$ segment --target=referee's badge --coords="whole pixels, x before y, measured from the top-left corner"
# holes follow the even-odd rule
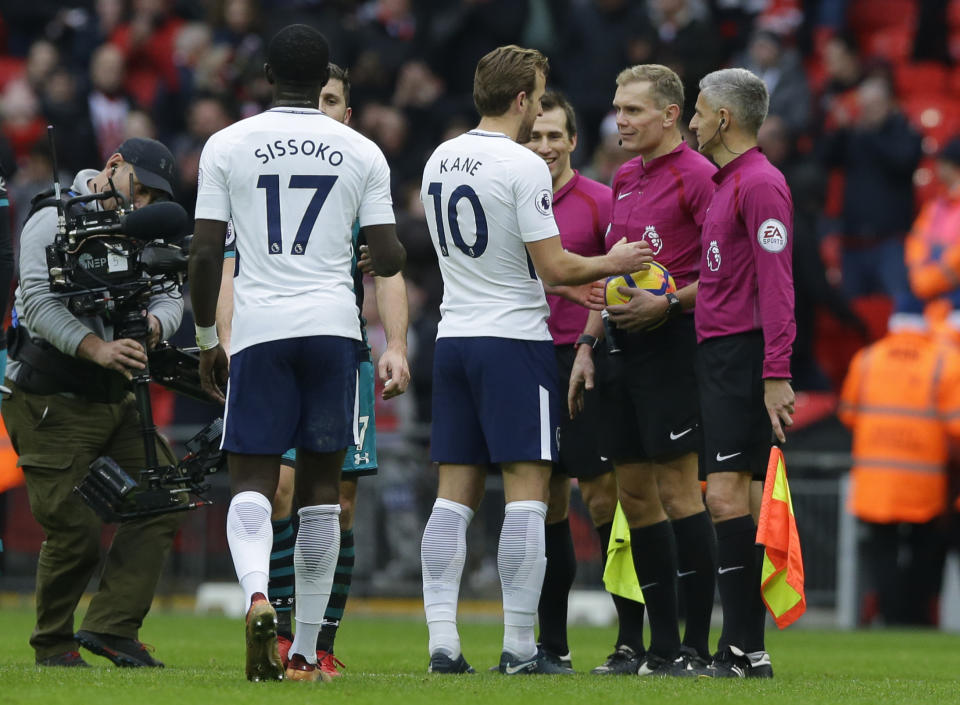
[[[764,221],[759,227],[757,233],[758,242],[765,251],[773,253],[779,253],[785,249],[787,245],[787,232],[783,223],[776,219],[771,218]]]
[[[707,265],[710,271],[715,272],[719,270],[721,263],[721,256],[718,244],[716,240],[712,240],[709,245],[706,252]]]
[[[661,236],[657,232],[654,225],[647,225],[642,238],[649,243],[652,249],[654,255],[658,255],[662,249],[663,243]]]

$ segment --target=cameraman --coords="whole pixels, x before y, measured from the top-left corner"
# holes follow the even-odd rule
[[[162,666],[136,638],[149,609],[162,567],[181,519],[178,513],[121,522],[106,555],[98,586],[79,631],[74,635],[74,611],[97,566],[100,552],[101,520],[72,490],[87,474],[90,463],[99,456],[110,456],[136,481],[146,462],[138,411],[128,380],[148,363],[142,343],[128,338],[113,340],[112,325],[98,317],[77,317],[69,311],[65,299],[50,292],[45,248],[53,242],[57,227],[56,202],[46,192],[34,199],[34,207],[22,230],[20,245],[20,282],[15,294],[14,330],[6,381],[13,394],[2,406],[3,417],[24,473],[32,512],[46,534],[39,556],[36,584],[37,624],[30,639],[39,666],[88,666],[77,650],[79,644],[123,667]],[[116,190],[123,197],[91,202],[77,208],[113,210],[122,205],[140,207],[173,197],[174,159],[168,148],[153,139],[133,138],[123,142],[101,170],[79,171],[66,197]],[[148,305],[149,347],[178,330],[183,311],[183,299],[157,295]],[[160,464],[176,463],[169,446],[157,437],[157,455]]]

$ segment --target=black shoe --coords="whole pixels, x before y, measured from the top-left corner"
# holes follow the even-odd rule
[[[747,654],[750,665],[746,673],[746,678],[773,678],[774,675],[770,658],[768,653],[764,651],[759,651]]]
[[[571,654],[568,649],[566,655],[561,655],[541,646],[543,645],[538,645],[538,650],[543,656],[557,666],[561,668],[572,670],[572,663]]]
[[[590,671],[591,674],[598,675],[636,675],[643,660],[645,654],[637,653],[633,648],[622,644],[617,646],[615,651],[609,655],[604,663]]]
[[[106,657],[119,667],[164,667],[163,663],[154,659],[150,654],[147,646],[137,640],[113,635],[97,633],[85,630],[81,630],[76,633],[76,638],[80,645],[93,653]]]
[[[452,659],[449,655],[441,651],[437,651],[431,654],[428,670],[428,673],[453,674],[472,674],[476,672],[469,664],[461,653],[456,659]]]
[[[709,668],[709,670],[713,677],[737,678],[744,678],[750,668],[750,660],[743,651],[736,647],[732,646],[727,646],[715,654]]]
[[[712,677],[713,675],[709,668],[710,664],[710,660],[701,656],[694,648],[687,646],[682,646],[680,652],[680,658],[683,664],[680,670],[680,675],[688,677]]]
[[[686,665],[682,656],[678,656],[675,660],[669,660],[648,651],[637,671],[637,675],[642,676],[667,677],[675,676],[678,677],[686,675]]]
[[[41,659],[37,657],[36,661],[36,665],[41,666],[64,667],[75,667],[88,668],[91,666],[82,657],[79,652],[74,650],[65,652]]]
[[[526,660],[520,659],[506,651],[502,652],[498,669],[501,674],[512,676],[513,675],[543,674],[550,675],[567,675],[575,673],[573,669],[559,664],[551,660],[541,648],[532,658]]]

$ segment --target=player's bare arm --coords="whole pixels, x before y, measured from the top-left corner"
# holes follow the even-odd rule
[[[559,285],[555,286],[544,285],[545,294],[560,296],[572,302],[589,309],[598,311],[603,309],[605,302],[604,296],[605,286],[604,281],[599,280],[585,284],[571,286]]]
[[[221,281],[217,305],[216,318],[217,332],[221,346],[229,359],[230,349],[229,345],[232,328],[233,304],[233,279],[235,271],[235,257],[227,257],[223,262]]]
[[[370,258],[370,266],[377,276],[386,277],[391,277],[401,271],[406,261],[406,253],[396,234],[395,224],[381,224],[361,227],[361,238],[367,242],[367,252]]]
[[[223,257],[227,223],[222,221],[199,219],[195,221],[194,236],[191,245],[189,261],[189,273],[191,301],[195,322],[198,327],[216,326],[217,303],[222,276]],[[222,390],[226,385],[227,361],[223,348],[219,344],[214,347],[200,352],[200,378],[203,389],[213,398],[222,404],[226,401]]]
[[[406,284],[402,274],[398,273],[390,277],[376,277],[374,281],[378,311],[384,327],[387,346],[378,363],[378,373],[384,384],[382,399],[387,400],[404,393],[410,381],[410,374],[407,356],[407,334],[409,317]]]
[[[536,270],[547,285],[570,285],[585,284],[607,276],[636,271],[646,268],[653,258],[651,246],[646,241],[628,242],[623,238],[613,246],[606,255],[594,257],[585,257],[563,250],[559,236],[557,236],[525,244]]]
[[[630,298],[627,303],[608,306],[607,310],[611,319],[620,329],[632,332],[642,330],[667,315],[668,301],[666,297],[656,295],[638,288],[620,286],[618,290],[620,294]],[[681,309],[685,311],[693,308],[695,304],[698,282],[693,282],[677,291],[677,295],[680,301]]]

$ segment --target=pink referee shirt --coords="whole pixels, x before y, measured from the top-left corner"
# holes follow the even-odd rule
[[[559,229],[562,246],[568,251],[585,256],[601,255],[605,253],[604,234],[610,221],[611,190],[608,186],[582,176],[575,170],[573,178],[553,195],[553,212]],[[583,330],[589,313],[587,309],[559,296],[547,295],[547,301],[551,312],[547,322],[551,334],[556,345],[574,343]]]
[[[695,316],[698,341],[758,330],[763,332],[765,351],[763,378],[789,378],[792,346],[796,332],[792,267],[792,240],[793,208],[791,195],[783,176],[757,148],[753,148],[720,169],[713,178],[717,185],[702,228],[703,254]]]
[[[701,248],[701,226],[715,189],[713,178],[717,168],[683,141],[675,150],[645,163],[640,156],[630,160],[618,170],[613,185],[612,223],[606,238],[607,249],[625,235],[629,241],[645,240],[652,246],[654,259],[668,269],[679,288],[698,279]]]

